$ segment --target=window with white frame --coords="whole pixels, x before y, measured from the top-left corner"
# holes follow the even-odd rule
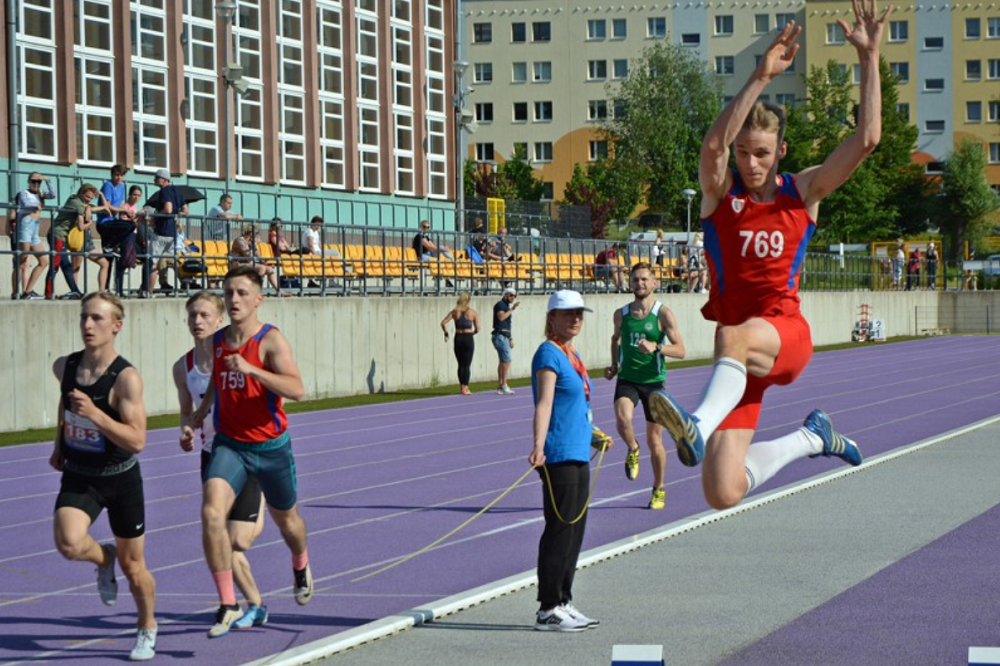
[[[248,86],[247,94],[234,97],[235,115],[234,129],[236,145],[236,176],[244,180],[264,181],[263,114],[263,88],[261,62],[261,16],[259,3],[249,0],[238,0],[237,5],[236,21],[233,27],[236,60],[243,68],[242,75]]]
[[[944,37],[925,37],[924,42],[924,50],[938,50],[944,47]]]
[[[789,109],[794,108],[796,100],[795,94],[787,93],[776,93],[775,96],[775,102],[780,105],[783,105]]]
[[[908,21],[904,20],[900,20],[896,21],[890,21],[889,42],[903,42],[908,40]]]
[[[981,20],[977,17],[965,19],[965,32],[964,34],[966,39],[979,39],[981,36]]]
[[[479,44],[490,43],[492,42],[492,24],[488,22],[478,22],[473,24],[473,43]]]
[[[474,82],[484,84],[493,82],[493,67],[491,62],[474,63]]]
[[[720,75],[733,75],[735,70],[734,56],[716,56],[715,61],[715,65],[716,73]]]
[[[615,59],[613,62],[613,69],[612,74],[614,79],[624,79],[628,77],[628,70],[629,68],[627,59]]]
[[[754,34],[764,34],[770,31],[770,14],[754,14]]]
[[[550,201],[554,199],[554,183],[550,181],[543,181],[542,186],[543,187],[542,192],[541,200],[546,201]]]
[[[485,143],[476,143],[475,147],[476,161],[479,162],[493,162],[495,155],[494,144],[490,141]]]
[[[970,123],[982,123],[982,101],[966,101],[966,121]]]
[[[602,19],[591,19],[587,21],[587,40],[603,40],[607,38],[606,29],[606,20]]]
[[[666,37],[666,17],[651,17],[647,19],[647,38],[662,39]]]
[[[532,42],[547,42],[551,40],[551,23],[546,21],[544,22],[532,22]]]
[[[784,29],[788,23],[790,23],[795,20],[795,13],[780,13],[780,12],[776,14],[776,30],[780,31]]]
[[[614,118],[621,119],[625,118],[627,113],[627,106],[625,101],[621,99],[614,99],[613,102],[612,110]]]
[[[184,0],[182,21],[187,38],[184,43],[184,79],[186,104],[182,107],[185,112],[185,136],[188,159],[188,173],[193,175],[216,176],[221,174],[219,163],[218,102],[219,97],[216,69],[216,19],[213,5],[197,0]]]
[[[975,59],[977,60],[966,60],[965,75],[965,80],[981,80],[982,72],[981,60]]]
[[[522,22],[514,22],[511,26],[511,43],[525,43],[527,40],[527,32],[526,23]]]
[[[989,101],[987,106],[988,110],[988,122],[995,123],[1000,122],[1000,101],[992,100],[994,101]]]
[[[346,187],[345,102],[344,94],[343,9],[341,0],[317,0],[317,49],[318,83],[317,100],[319,115],[320,182],[323,186],[341,188]]]
[[[993,80],[1000,79],[1000,59],[988,59],[987,79]]]
[[[552,78],[552,63],[548,61],[533,62],[533,81],[537,83],[542,82],[550,82]]]
[[[380,19],[378,12],[380,5],[374,0],[355,0],[356,54],[356,68],[358,99],[357,103],[358,123],[359,189],[363,191],[381,191],[380,135],[383,120],[381,111],[382,103],[379,93],[379,59],[378,26]]]
[[[395,171],[395,192],[401,194],[415,194],[416,154],[415,116],[414,105],[413,9],[412,0],[395,0],[390,6],[390,25],[393,56],[391,66],[393,85],[393,152]]]
[[[943,91],[945,87],[945,83],[944,79],[936,78],[931,79],[926,79],[925,81],[924,90],[930,92],[938,92]]]
[[[1000,17],[989,17],[987,20],[987,39],[1000,39]]]
[[[538,162],[551,162],[553,158],[553,147],[552,142],[534,142],[533,147],[533,161]]]
[[[165,45],[166,23],[165,0],[148,0],[142,3],[130,3],[130,12],[132,43],[132,65],[133,133],[134,161],[137,168],[164,168],[168,166],[168,147],[169,137],[167,111],[167,65]]]
[[[734,19],[733,15],[718,15],[714,17],[714,34],[717,36],[730,36],[733,34],[734,26]]]
[[[514,62],[512,64],[511,83],[523,83],[527,82],[527,62]]]
[[[605,140],[591,140],[589,143],[589,161],[594,162],[608,158],[608,142]]]
[[[608,105],[607,100],[590,100],[588,103],[588,120],[592,121],[603,120],[608,117]]]
[[[50,161],[57,159],[56,84],[56,54],[54,5],[57,0],[24,0],[15,5],[19,15],[15,40],[21,85],[17,95],[18,114],[21,119],[19,157]]]
[[[941,133],[945,131],[945,120],[927,120],[925,123],[925,131],[929,133]]]
[[[603,80],[607,78],[607,60],[590,60],[588,63],[587,76],[588,80]]]
[[[828,23],[826,26],[826,45],[839,45],[845,43],[845,37],[844,32],[840,25],[836,23]]]
[[[114,164],[116,160],[115,105],[115,91],[113,71],[114,59],[111,0],[75,0],[74,5],[74,30],[75,44],[73,50],[76,81],[76,102],[75,107],[77,138],[77,154],[81,162],[104,165]]]
[[[428,181],[428,194],[430,198],[444,199],[447,195],[449,143],[447,139],[447,107],[445,91],[446,70],[445,57],[445,22],[444,0],[427,0],[425,4],[425,41],[426,45],[425,76],[428,95],[426,116],[427,120],[427,134],[426,145]],[[461,171],[464,158],[455,162],[455,168]]]
[[[627,39],[627,20],[624,18],[612,19],[612,39],[618,40]]]
[[[305,116],[305,83],[303,74],[304,46],[303,23],[303,0],[283,0],[277,6],[278,16],[276,42],[278,58],[278,80],[277,84],[279,115],[278,130],[279,153],[281,157],[280,181],[294,184],[306,184]]]
[[[989,163],[993,164],[1000,163],[1000,142],[991,142],[989,145]]]
[[[553,120],[553,101],[536,101],[534,104],[534,122],[548,122]]]
[[[862,73],[861,69],[861,65],[857,63],[852,65],[852,83],[855,85],[860,85]]]
[[[494,119],[494,106],[492,102],[475,103],[475,118],[478,123],[492,123]]]
[[[889,64],[892,73],[898,81],[901,84],[909,82],[909,62],[894,62]]]
[[[528,102],[514,102],[512,106],[512,121],[516,123],[527,123],[529,118],[528,113]]]

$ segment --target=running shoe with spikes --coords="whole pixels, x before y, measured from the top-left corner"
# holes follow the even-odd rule
[[[638,477],[639,471],[639,459],[640,451],[638,447],[628,451],[624,463],[624,467],[625,475],[628,480],[634,480]]]
[[[267,623],[269,615],[266,604],[259,606],[254,604],[250,604],[244,613],[239,619],[232,623],[232,628],[240,630],[263,626]]]
[[[118,591],[118,587],[115,572],[115,563],[117,555],[116,546],[113,544],[108,544],[101,546],[108,558],[108,564],[106,565],[97,567],[97,585],[99,594],[103,603],[108,606],[112,606],[116,603]]]
[[[676,443],[678,456],[681,463],[689,467],[695,467],[703,460],[705,452],[704,440],[697,425],[697,420],[692,416],[673,398],[663,390],[657,390],[651,393],[649,400],[650,411],[654,421],[666,429]]]
[[[216,615],[215,624],[208,630],[208,638],[217,638],[226,635],[230,630],[235,622],[242,617],[243,614],[238,603],[231,605],[220,605]]]
[[[648,506],[649,509],[654,510],[663,510],[665,507],[665,489],[658,489],[654,488],[652,491],[650,500]]]
[[[310,566],[307,564],[305,568],[301,570],[293,570],[295,582],[294,587],[294,596],[297,603],[304,606],[310,602],[314,589],[314,584]]]
[[[803,424],[806,429],[815,434],[823,441],[823,454],[816,454],[809,457],[817,457],[821,455],[827,457],[836,457],[853,466],[860,466],[863,461],[863,456],[857,444],[852,440],[833,430],[832,422],[827,414],[821,410],[816,409],[807,416]]]

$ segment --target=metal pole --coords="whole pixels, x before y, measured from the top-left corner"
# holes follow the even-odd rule
[[[455,128],[456,157],[455,164],[456,176],[455,180],[457,189],[456,194],[456,209],[455,228],[456,232],[463,232],[465,227],[464,220],[465,216],[464,179],[464,149],[465,139],[462,126],[461,112],[464,105],[465,91],[465,73],[464,68],[457,72],[457,83],[455,111]],[[465,42],[464,35],[465,31],[462,7],[462,0],[456,0],[455,30],[455,56],[454,61],[465,62]]]
[[[9,184],[9,194],[11,198],[17,191],[17,173],[19,169],[20,135],[20,126],[17,99],[20,89],[19,66],[17,55],[16,41],[18,26],[17,0],[7,0],[7,69],[9,85],[8,94],[9,139],[10,153],[10,168],[8,172]]]
[[[232,144],[232,107],[233,97],[228,78],[224,72],[229,62],[229,52],[231,40],[232,17],[226,17],[225,22],[223,52],[223,69],[222,80],[224,88],[225,101],[225,143],[224,147],[225,189],[225,194],[230,196],[231,161],[230,153]]]
[[[691,225],[691,200],[692,199],[688,198],[687,203],[687,215],[686,244],[689,248],[689,252],[690,254],[691,233],[690,229]]]

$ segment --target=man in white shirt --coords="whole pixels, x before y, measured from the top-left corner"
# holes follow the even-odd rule
[[[324,222],[323,218],[317,215],[312,218],[309,225],[303,232],[301,238],[301,246],[304,250],[303,254],[313,254],[322,256],[324,253],[320,229]]]

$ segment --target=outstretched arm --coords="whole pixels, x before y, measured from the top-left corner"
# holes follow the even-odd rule
[[[753,105],[766,87],[774,77],[784,72],[792,63],[799,46],[793,42],[801,31],[801,27],[789,22],[768,48],[757,67],[741,90],[725,108],[713,124],[703,141],[699,170],[699,181],[703,195],[701,206],[702,216],[710,215],[731,185],[728,167],[729,147],[739,132]]]
[[[857,130],[832,152],[822,164],[802,171],[797,178],[797,185],[808,208],[812,208],[846,181],[863,160],[875,149],[881,138],[881,107],[882,103],[879,68],[879,51],[884,26],[894,7],[890,4],[878,17],[876,0],[851,0],[856,20],[852,28],[846,21],[838,18],[838,23],[844,31],[846,40],[857,50],[861,71],[861,75]]]

